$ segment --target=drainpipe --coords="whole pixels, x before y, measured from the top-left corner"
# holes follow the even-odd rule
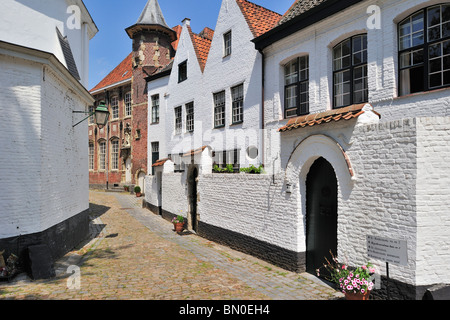
[[[263,51],[263,49],[258,50],[261,55],[262,74],[261,93],[261,133],[262,131],[261,140],[261,153],[262,165],[265,169],[265,136],[264,138],[265,131],[264,133],[265,127],[265,55]]]

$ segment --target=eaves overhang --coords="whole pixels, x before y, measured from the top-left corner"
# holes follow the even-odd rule
[[[261,51],[278,41],[279,41],[297,32],[323,20],[348,8],[365,0],[328,0],[317,6],[312,8],[311,9],[272,29],[251,41],[255,43],[256,50]]]

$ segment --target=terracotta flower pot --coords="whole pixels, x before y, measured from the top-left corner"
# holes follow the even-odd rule
[[[352,293],[346,292],[345,295],[346,300],[369,300],[370,292],[371,291],[366,291],[364,294],[360,293]]]
[[[184,223],[176,223],[174,224],[175,226],[175,230],[177,233],[181,233],[184,229]]]

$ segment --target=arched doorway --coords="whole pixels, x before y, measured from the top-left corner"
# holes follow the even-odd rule
[[[338,206],[338,201],[337,197],[338,193],[337,180],[335,172],[331,164],[321,156],[312,165],[307,176],[306,183],[306,271],[315,275],[317,269],[321,267],[325,260],[325,256],[331,263],[330,249],[336,257],[337,249],[337,226],[338,216],[337,212]]]
[[[199,172],[197,167],[195,166],[192,170],[190,175],[188,179],[189,189],[188,198],[189,196],[189,225],[190,229],[196,232],[197,232],[198,228],[198,214],[197,209],[198,193],[197,188]]]
[[[146,174],[144,172],[140,172],[138,175],[138,184],[141,189],[141,191],[144,195],[145,193],[145,178]]]

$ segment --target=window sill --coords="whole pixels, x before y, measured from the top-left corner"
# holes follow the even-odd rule
[[[225,128],[225,125],[220,125],[222,126],[216,126],[212,129],[220,129]]]
[[[230,126],[235,126],[240,125],[244,123],[243,119],[242,121],[231,123]]]
[[[444,88],[439,88],[427,91],[423,91],[409,94],[404,95],[393,98],[393,100],[395,100],[412,97],[435,93],[450,90],[450,87],[442,87]]]

